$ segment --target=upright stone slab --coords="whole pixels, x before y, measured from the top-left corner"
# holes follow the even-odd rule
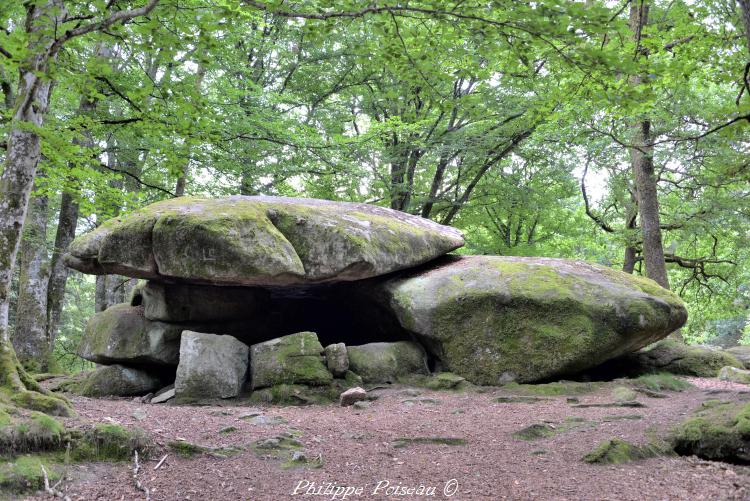
[[[175,398],[178,403],[189,403],[207,399],[231,398],[239,395],[244,384],[247,371],[249,351],[248,346],[231,336],[199,333],[190,331],[183,331],[180,346],[180,358],[175,381]]]
[[[335,343],[325,347],[326,364],[329,371],[336,377],[344,377],[349,368],[349,362],[347,349],[345,343]]]
[[[609,359],[637,350],[666,336],[683,325],[687,318],[687,310],[679,297],[650,280],[589,263],[559,259],[485,256],[466,256],[443,259],[424,269],[405,273],[361,289],[389,307],[404,328],[418,336],[447,370],[459,375],[476,384],[495,385],[510,381],[531,382],[574,373],[596,366]],[[350,362],[354,371],[353,347],[349,347]]]
[[[153,204],[125,217],[113,219],[73,241],[65,261],[68,266],[85,273],[102,274],[117,274],[160,281],[176,281],[187,283],[233,285],[280,285],[357,280],[376,276],[422,264],[464,245],[462,234],[456,229],[440,225],[427,219],[372,205],[299,198],[234,196],[220,199],[184,197]]]
[[[315,333],[311,332],[301,332],[253,345],[251,349],[251,388],[258,389],[283,384],[305,384],[313,386],[328,385],[334,379],[325,364],[322,354],[324,350]]]
[[[349,368],[367,383],[395,383],[401,377],[413,374],[429,374],[425,351],[419,344],[409,341],[400,341],[398,342],[381,342],[371,343],[359,346],[348,346]]]
[[[90,318],[78,348],[78,355],[87,360],[101,364],[112,364],[121,363],[135,365],[177,365],[178,361],[180,336],[184,326],[174,325],[161,322],[151,322],[144,317],[144,310],[142,306],[131,306],[127,304],[116,304]]]

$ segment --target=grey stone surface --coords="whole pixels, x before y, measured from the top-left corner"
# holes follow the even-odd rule
[[[397,382],[398,378],[413,374],[429,374],[424,348],[416,343],[409,341],[371,343],[358,346],[347,346],[350,370],[361,377],[365,383],[374,383]]]
[[[282,384],[303,384],[317,386],[329,384],[333,379],[325,364],[322,354],[324,350],[315,333],[311,332],[300,332],[253,345],[250,350],[251,356],[251,376],[250,380],[252,389],[264,388]]]
[[[325,354],[327,367],[332,374],[337,377],[344,377],[349,368],[349,362],[347,349],[345,343],[335,343],[325,347]]]
[[[402,327],[416,335],[442,364],[443,370],[450,371],[476,384],[493,385],[511,381],[532,382],[575,373],[598,365],[609,359],[635,351],[660,339],[682,326],[687,318],[687,310],[679,297],[650,280],[594,264],[561,259],[484,256],[445,257],[426,268],[388,278],[367,290],[372,298],[383,302],[397,317]],[[352,348],[349,347],[350,364],[355,372]]]
[[[180,349],[180,358],[175,381],[175,397],[177,402],[192,402],[204,399],[231,398],[239,395],[245,382],[248,364],[249,347],[232,336],[199,333],[185,330],[182,334]]]
[[[167,277],[184,282],[232,285],[281,285],[297,283],[356,280],[376,276],[422,264],[463,245],[463,237],[460,231],[420,217],[373,205],[299,198],[233,196],[219,199],[184,197],[153,204],[125,217],[112,219],[73,242],[65,259],[67,265],[84,273],[121,275],[159,280]]]

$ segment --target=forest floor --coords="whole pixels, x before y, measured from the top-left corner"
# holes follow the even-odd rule
[[[605,439],[619,438],[641,445],[665,434],[706,399],[750,400],[750,388],[717,380],[689,378],[695,387],[681,392],[668,392],[668,398],[652,398],[638,394],[644,408],[575,408],[565,395],[529,403],[498,403],[497,397],[509,394],[500,387],[482,393],[437,391],[399,387],[377,390],[378,398],[363,410],[333,405],[290,407],[203,406],[199,407],[142,404],[128,399],[94,399],[72,397],[78,416],[67,421],[70,427],[106,421],[140,427],[152,434],[160,448],[144,464],[137,478],[155,500],[225,500],[334,499],[333,494],[324,494],[329,484],[363,489],[345,499],[508,499],[633,500],[656,499],[750,499],[750,467],[704,461],[694,457],[659,457],[615,465],[588,464],[581,459]],[[74,500],[145,500],[145,494],[136,489],[131,465],[124,462],[69,465],[65,481],[58,488]],[[250,444],[262,439],[282,436],[287,432],[301,443],[309,466],[296,468]],[[240,449],[223,457],[219,449],[185,458],[167,447],[174,440],[216,448],[235,446]],[[542,423],[551,424],[552,435],[532,440],[519,439],[513,434],[528,426]],[[612,385],[576,397],[581,404],[612,402]],[[423,488],[425,495],[398,495],[398,491],[386,491],[385,482],[392,486]],[[165,454],[169,454],[158,469],[154,469]]]

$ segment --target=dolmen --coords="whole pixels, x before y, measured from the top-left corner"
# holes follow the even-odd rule
[[[87,394],[142,395],[172,384],[176,402],[189,403],[248,395],[255,400],[307,403],[338,397],[340,390],[355,386],[389,383],[445,371],[478,385],[533,382],[572,375],[660,340],[686,323],[687,313],[683,301],[651,280],[582,261],[546,258],[451,255],[465,243],[460,231],[423,218],[372,205],[298,198],[233,196],[219,199],[184,197],[153,204],[126,216],[113,219],[75,240],[64,260],[69,267],[89,274],[117,274],[140,279],[128,303],[115,305],[91,317],[79,348],[79,356],[105,366],[95,371],[86,386]]]

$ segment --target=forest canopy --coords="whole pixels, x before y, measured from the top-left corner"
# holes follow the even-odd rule
[[[749,6],[747,0],[513,1],[417,1],[413,2],[197,0],[28,0],[0,4],[0,134],[0,209],[7,209],[0,224],[0,279],[9,285],[0,295],[8,310],[10,339],[21,327],[57,350],[53,359],[67,367],[82,363],[69,356],[90,314],[124,299],[133,281],[112,276],[90,279],[62,267],[61,256],[74,236],[151,203],[178,196],[275,195],[367,202],[414,214],[461,229],[467,237],[464,252],[474,254],[551,256],[591,261],[649,277],[682,296],[691,316],[682,336],[694,343],[726,338],[735,344],[750,331],[750,231],[750,62]],[[23,232],[17,247],[13,237],[22,218]]]

